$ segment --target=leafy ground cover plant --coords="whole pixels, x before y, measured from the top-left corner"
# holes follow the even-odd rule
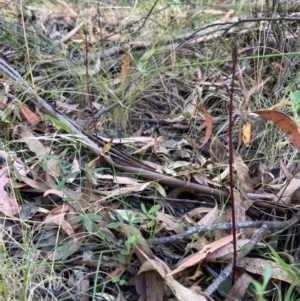
[[[299,157],[293,126],[298,123],[299,93],[297,89],[298,64],[297,41],[298,7],[291,3],[237,3],[162,1],[62,2],[35,2],[29,4],[14,1],[3,4],[0,20],[1,48],[0,68],[1,78],[1,133],[0,182],[1,244],[0,299],[5,300],[199,300],[268,300],[275,297],[285,300],[298,298],[297,263],[299,259],[298,214],[297,197],[291,197],[299,183],[297,178]],[[276,112],[270,109],[285,99],[290,96],[291,108],[282,106]],[[234,208],[237,233],[232,230],[231,212]],[[257,116],[276,116],[273,124]],[[243,286],[238,283],[243,275],[248,277]],[[232,58],[233,49],[237,49],[235,62]],[[285,124],[284,134],[277,126]],[[231,266],[233,255],[237,263]]]

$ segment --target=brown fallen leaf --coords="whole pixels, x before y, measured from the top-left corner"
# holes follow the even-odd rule
[[[217,205],[212,209],[201,219],[197,222],[198,227],[199,226],[204,225],[213,225],[216,221],[217,218],[219,214],[218,206]]]
[[[18,134],[23,138],[22,141],[26,143],[29,149],[42,159],[42,158],[51,153],[51,149],[50,147],[46,147],[39,141],[40,137],[35,137],[30,128],[25,124],[21,124],[21,125],[16,126],[14,130],[14,135]],[[59,168],[58,160],[50,158],[47,162],[47,170],[52,176],[57,177],[61,174],[60,167]]]
[[[36,114],[29,109],[26,105],[22,105],[21,107],[21,111],[25,119],[29,122],[34,126],[36,126],[40,121],[41,123],[41,118]]]
[[[285,176],[288,180],[290,180],[294,177],[293,174],[288,168],[285,164],[281,158],[280,160],[280,165],[281,169],[283,172]]]
[[[290,277],[287,272],[280,267],[276,262],[270,260],[259,258],[253,258],[245,257],[238,262],[237,266],[244,268],[246,270],[251,273],[260,274],[258,275],[263,275],[266,266],[269,265],[271,268],[272,274],[272,278],[275,279],[287,282],[288,283],[293,283],[292,279]]]
[[[165,300],[164,297],[170,297],[172,291],[177,300],[186,301],[206,301],[207,299],[203,296],[196,293],[191,289],[186,288],[177,282],[171,275],[171,271],[165,262],[155,256],[154,255],[147,242],[143,239],[142,243],[133,242],[133,247],[141,265],[139,272],[135,280],[136,290],[140,293],[139,301],[156,301]],[[122,228],[128,237],[133,234],[128,232],[128,225],[123,225]],[[135,228],[135,235],[141,234],[139,230]]]
[[[71,223],[70,223],[66,220],[69,220],[76,215],[76,211],[69,205],[63,204],[65,205],[60,206],[49,212],[44,222],[46,224],[56,225],[60,227],[68,236],[70,236],[74,235],[74,230]]]
[[[205,297],[193,291],[193,288],[186,288],[173,278],[169,272],[169,269],[165,262],[156,257],[153,260],[148,257],[144,263],[141,267],[137,278],[136,277],[136,290],[141,293],[139,301],[156,301],[165,300],[163,296],[170,296],[167,288],[170,289],[173,294],[177,300],[186,301],[208,301]],[[147,256],[145,253],[144,255],[145,259]],[[138,278],[142,276],[146,276],[142,278]],[[138,252],[142,253],[141,250]]]
[[[249,170],[246,164],[244,163],[240,154],[234,151],[233,154],[234,159],[233,166],[237,173],[238,178],[238,182],[239,190],[241,193],[246,194],[252,192],[253,192],[253,184],[249,176]]]
[[[247,121],[246,124],[243,125],[243,142],[246,147],[249,147],[249,145],[251,141],[251,122],[249,121]]]
[[[167,264],[160,259],[155,256],[152,251],[145,239],[143,239],[141,233],[139,229],[135,228],[134,230],[135,234],[139,236],[142,241],[140,243],[134,242],[132,244],[134,253],[135,253],[141,265],[138,274],[135,279],[135,284],[136,290],[139,295],[139,301],[160,301],[164,300],[164,297],[169,297],[171,293],[169,288],[164,285],[163,277],[171,271]],[[129,231],[129,226],[125,224],[122,225],[122,230],[127,237],[131,237],[133,233]]]
[[[139,301],[164,301],[164,284],[162,276],[158,272],[156,266],[156,259],[152,259],[146,261],[143,263],[135,280],[135,286],[136,290],[139,295]],[[155,264],[152,263],[155,262]]]
[[[248,289],[248,288],[252,281],[252,277],[246,273],[245,273],[240,277],[239,277],[237,281],[236,280],[233,286],[228,293],[224,301],[241,300],[242,300]]]
[[[239,192],[235,189],[233,190],[234,200],[234,205],[235,221],[238,222],[245,222],[246,220],[246,210],[243,198]]]
[[[287,184],[289,185],[282,187],[280,191],[278,192],[276,197],[274,197],[273,201],[276,202],[278,201],[278,197],[280,197],[280,202],[282,202],[286,205],[288,205],[292,203],[292,196],[295,190],[296,191],[300,186],[300,179],[294,178]],[[293,200],[293,203],[296,204],[300,203],[300,198],[299,196],[299,201]]]
[[[158,211],[156,213],[157,220],[162,223],[164,224],[164,228],[168,231],[173,231],[178,234],[184,232],[184,226],[182,220],[171,215]]]
[[[297,124],[287,115],[281,112],[273,110],[260,110],[253,112],[264,118],[273,121],[289,138],[290,140],[299,151],[300,149],[300,135],[299,133]]]
[[[207,245],[201,250],[200,251],[193,254],[184,259],[182,263],[174,270],[170,273],[167,275],[172,275],[177,273],[189,267],[197,264],[202,262],[210,253],[214,252],[225,245],[228,245],[233,239],[233,235],[229,235],[211,243]],[[240,234],[236,235],[239,236],[239,235]]]
[[[9,175],[9,170],[6,163],[2,167],[0,171],[0,212],[10,217],[14,217],[20,213],[18,204],[14,194],[14,190],[12,189],[7,190],[6,188],[7,184],[11,183],[10,174]]]
[[[204,106],[200,105],[197,105],[197,109],[198,108],[204,113],[205,117],[206,127],[206,131],[203,143],[202,144],[200,147],[200,148],[204,146],[207,143],[211,136],[212,132],[212,119],[211,115]]]
[[[176,297],[177,300],[186,301],[207,301],[207,299],[203,296],[196,293],[192,290],[185,287],[178,282],[169,274],[165,276],[165,278],[166,284],[169,286],[173,293]]]

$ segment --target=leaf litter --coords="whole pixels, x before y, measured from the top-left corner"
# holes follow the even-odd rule
[[[241,276],[246,272],[254,279],[264,274],[264,266],[269,265],[273,271],[271,278],[282,282],[282,287],[293,282],[294,264],[299,258],[296,219],[300,200],[298,172],[298,126],[285,102],[280,102],[283,112],[274,110],[271,91],[284,100],[284,89],[293,89],[284,75],[298,65],[288,60],[280,61],[273,44],[274,60],[278,66],[270,76],[268,57],[257,60],[254,48],[270,40],[260,41],[262,34],[268,34],[268,24],[257,16],[258,28],[255,21],[256,9],[250,8],[254,20],[242,23],[236,6],[205,10],[186,5],[159,10],[156,4],[144,11],[115,5],[113,11],[108,4],[72,5],[63,1],[43,7],[21,5],[14,0],[2,8],[8,13],[0,19],[0,31],[3,38],[0,63],[1,81],[2,142],[0,187],[1,193],[0,209],[2,258],[11,269],[1,271],[2,280],[14,276],[24,286],[2,291],[4,299],[49,300],[215,300],[229,293],[230,284],[212,294],[210,289],[230,264],[233,254],[233,237],[237,239],[238,255],[251,244],[254,251],[239,259],[237,270]],[[234,127],[232,134],[228,128],[228,85],[231,80],[231,48],[226,44],[234,35],[240,43],[239,74],[235,80]],[[232,135],[234,206],[229,201],[229,139]],[[289,268],[271,256],[267,259],[257,254],[272,253],[268,244],[291,259]],[[263,227],[255,221],[266,221],[271,229],[256,241],[256,234]],[[172,37],[165,32],[155,35],[166,18],[170,18],[168,24]],[[22,270],[14,271],[17,264],[25,268],[30,261],[31,271],[25,280]],[[250,280],[244,290],[235,294],[247,298],[251,297]],[[232,233],[231,211],[234,207],[238,233]],[[263,121],[258,115],[275,123],[283,132]],[[291,19],[291,31],[300,19]],[[191,231],[211,225],[208,231]],[[295,18],[287,6],[286,17]],[[273,201],[264,201],[264,195],[273,196]],[[283,218],[292,225],[290,229],[282,222]],[[189,31],[196,25],[203,30]],[[287,47],[281,53],[290,53],[291,49]],[[162,239],[163,243],[157,244],[155,239]],[[270,8],[261,7],[266,14]],[[9,34],[15,35],[13,44]],[[286,34],[282,24],[282,37]],[[10,26],[20,29],[13,32]],[[255,68],[260,64],[260,73]]]

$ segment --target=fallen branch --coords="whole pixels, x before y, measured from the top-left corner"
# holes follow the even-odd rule
[[[182,233],[167,237],[160,238],[156,238],[148,241],[152,244],[162,244],[169,243],[181,240],[186,237],[196,233],[207,232],[217,230],[227,230],[232,229],[232,223],[223,223],[223,224],[204,226],[191,227],[186,231]],[[236,225],[236,229],[260,228],[263,224],[267,225],[269,229],[285,229],[291,227],[299,221],[299,217],[284,221],[271,221],[237,222]]]

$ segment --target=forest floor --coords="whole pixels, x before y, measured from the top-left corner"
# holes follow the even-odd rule
[[[111,300],[148,301],[179,300],[183,301],[228,300],[300,300],[299,259],[300,254],[299,227],[300,181],[299,177],[300,123],[300,81],[299,42],[300,6],[289,2],[262,1],[248,2],[157,0],[65,1],[59,0],[11,1],[5,0],[1,2],[0,33],[1,37],[0,76],[1,152],[0,203],[1,247],[0,258],[0,300]]]

